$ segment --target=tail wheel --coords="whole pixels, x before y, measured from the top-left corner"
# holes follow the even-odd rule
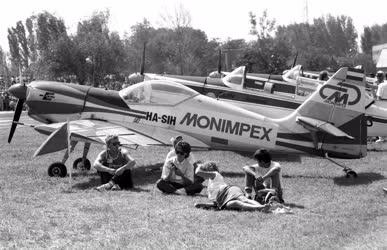
[[[84,162],[82,157],[77,159],[76,159],[73,164],[73,169],[84,170],[90,170],[91,168],[91,164],[89,160],[87,159],[86,158]]]
[[[48,175],[51,177],[60,177],[62,178],[66,176],[67,175],[67,171],[66,167],[63,163],[59,162],[57,162],[52,164],[51,164],[48,169]]]

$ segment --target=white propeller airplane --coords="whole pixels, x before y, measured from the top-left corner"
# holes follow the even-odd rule
[[[176,81],[195,90],[204,95],[216,98],[259,114],[272,118],[279,118],[287,116],[301,105],[323,82],[316,79],[315,75],[306,74],[302,72],[302,65],[297,65],[283,75],[255,74],[246,74],[244,66],[238,68],[221,79],[216,79],[208,77],[169,75],[163,75],[146,73],[143,79],[148,80],[154,79]],[[366,100],[365,102],[368,131],[368,136],[387,136],[387,101],[374,101],[376,100],[366,91]],[[366,79],[367,83],[371,79]]]
[[[170,138],[181,134],[194,148],[206,150],[210,149],[246,152],[253,152],[258,148],[266,148],[273,152],[279,152],[291,154],[308,154],[326,157],[349,158],[359,158],[367,156],[366,141],[367,133],[365,115],[365,75],[357,69],[342,68],[315,92],[293,112],[285,117],[277,119],[269,118],[225,102],[199,94],[197,91],[175,82],[162,80],[150,80],[133,85],[118,92],[74,84],[44,81],[34,81],[27,85],[17,84],[10,87],[9,92],[19,99],[8,139],[10,143],[19,120],[24,101],[28,107],[28,115],[45,124],[33,126],[38,132],[50,135],[34,154],[36,156],[66,149],[68,145],[65,132],[67,126],[72,151],[77,142],[85,142],[83,157],[76,160],[73,165],[81,164],[90,169],[90,161],[86,158],[91,143],[103,144],[105,136],[117,133],[123,146],[170,145]],[[67,170],[65,164],[69,151],[67,149],[62,161],[51,164],[48,170],[50,176],[66,176]],[[355,172],[349,168],[343,167],[348,176],[356,176]]]

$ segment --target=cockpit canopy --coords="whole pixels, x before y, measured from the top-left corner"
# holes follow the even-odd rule
[[[119,93],[121,97],[128,104],[151,104],[170,105],[174,105],[199,94],[198,92],[178,83],[172,81],[160,80],[150,80],[146,81],[132,85],[120,91]]]
[[[224,77],[223,79],[223,83],[227,86],[233,89],[242,89],[244,88],[243,83],[244,83],[245,71],[245,66],[242,66],[237,68],[229,74]]]

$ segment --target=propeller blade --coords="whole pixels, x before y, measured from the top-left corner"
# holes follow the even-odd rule
[[[17,103],[14,115],[13,120],[10,131],[8,139],[8,143],[10,143],[14,134],[14,133],[16,129],[17,123],[19,120],[23,107],[23,106],[25,99],[19,99]]]
[[[145,56],[146,44],[144,41],[143,51],[141,63],[140,75],[144,75],[145,61]]]
[[[218,72],[221,76],[221,65],[222,67],[221,62],[222,64],[221,55],[221,49],[219,49],[218,60]]]
[[[297,60],[298,55],[298,51],[297,50],[296,55],[293,62],[292,68],[295,67]]]

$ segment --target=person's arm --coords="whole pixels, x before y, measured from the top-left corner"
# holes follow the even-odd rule
[[[193,182],[188,176],[184,175],[184,173],[178,168],[174,165],[172,166],[174,171],[176,175],[182,177],[184,183],[187,185],[193,184]],[[193,169],[193,166],[192,167]]]
[[[259,177],[259,176],[255,171],[258,166],[259,165],[256,164],[252,165],[247,165],[243,167],[243,171],[247,174],[249,174],[253,176],[254,176],[255,179]]]
[[[129,169],[133,169],[134,165],[135,167],[136,162],[129,154],[129,153],[126,149],[122,149],[121,152],[126,159],[127,161],[127,163],[121,167],[116,170],[115,173],[117,175],[121,175],[125,170]]]
[[[103,157],[106,152],[107,151],[104,151],[100,152],[96,159],[94,163],[94,167],[97,171],[110,173],[110,174],[114,175],[115,173],[115,169],[110,168],[102,164]]]
[[[201,165],[199,165],[196,169],[195,174],[205,179],[214,179],[216,175],[216,172],[212,171],[206,171],[202,170]]]
[[[257,178],[260,180],[262,177],[262,181],[268,178],[270,178],[275,175],[279,173],[281,169],[280,166],[281,165],[277,165],[275,166],[269,170],[266,174],[261,177]]]
[[[169,160],[165,161],[163,166],[162,168],[162,172],[161,179],[166,180],[164,181],[170,180],[171,177],[173,172],[174,172],[173,164],[170,158]]]

